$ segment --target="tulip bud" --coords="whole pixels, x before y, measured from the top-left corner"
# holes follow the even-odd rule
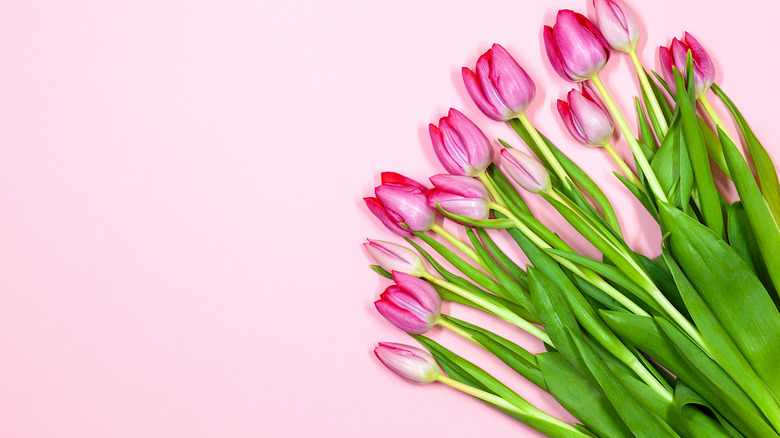
[[[447,212],[465,216],[479,220],[488,219],[490,211],[490,203],[489,194],[483,183],[474,178],[461,176],[441,174],[429,178],[435,188],[427,191],[428,204],[435,209],[437,205]]]
[[[594,0],[593,3],[595,10],[595,14],[600,32],[611,48],[625,53],[629,53],[635,50],[639,37],[639,27],[633,14],[629,8],[619,0]]]
[[[522,68],[500,44],[493,44],[493,46],[478,59],[475,70],[476,74],[466,67],[462,67],[462,75],[466,89],[474,102],[485,115],[497,121],[508,121],[523,113],[535,96],[535,85],[528,75]]]
[[[396,271],[408,274],[417,277],[421,277],[425,272],[425,268],[422,261],[418,255],[409,249],[399,245],[388,242],[368,239],[368,243],[364,243],[364,246],[370,254],[382,268],[389,272]]]
[[[448,172],[455,175],[470,176],[477,176],[485,171],[492,161],[493,150],[487,138],[477,126],[463,114],[454,109],[450,109],[448,116],[440,119],[438,127],[433,124],[429,124],[429,132],[435,153],[442,164]]]
[[[603,68],[609,58],[610,53],[606,42],[601,34],[585,16],[569,10],[559,10],[554,27],[544,26],[544,39],[547,55],[554,69],[562,78],[574,82],[581,82],[595,77]]]
[[[387,226],[393,231],[405,236],[410,233],[398,233],[399,229],[403,230],[399,223],[404,222],[410,231],[428,231],[435,222],[437,212],[428,206],[425,194],[426,188],[417,182],[398,174],[385,172],[382,178],[383,184],[375,188],[375,194],[384,211],[377,211],[376,203],[372,201],[366,201],[372,211],[387,225],[387,221],[394,222],[394,226]]]
[[[441,299],[435,288],[426,281],[410,275],[395,271],[392,276],[397,285],[388,287],[380,296],[380,300],[374,303],[379,313],[400,329],[410,334],[421,334],[425,333],[437,324],[441,309]]]
[[[567,101],[558,100],[557,107],[565,125],[573,137],[579,142],[585,145],[596,146],[603,146],[607,144],[614,131],[612,121],[607,109],[602,104],[598,98],[586,87],[582,87],[582,93],[574,89],[567,94]]]
[[[512,179],[525,189],[533,193],[545,192],[550,189],[551,185],[550,175],[545,167],[532,156],[514,149],[504,148],[500,153],[502,166]]]
[[[378,359],[388,368],[403,378],[413,383],[424,384],[431,383],[437,380],[440,373],[438,365],[433,357],[427,352],[418,348],[398,343],[379,343],[374,352]]]
[[[715,68],[711,59],[707,53],[694,37],[685,31],[682,42],[674,37],[670,48],[661,47],[659,52],[661,68],[664,78],[672,90],[674,90],[675,79],[674,78],[673,67],[676,67],[684,79],[687,80],[686,68],[687,64],[687,54],[690,49],[692,54],[693,66],[694,70],[693,74],[694,80],[694,96],[697,100],[707,92],[714,81],[715,73]]]

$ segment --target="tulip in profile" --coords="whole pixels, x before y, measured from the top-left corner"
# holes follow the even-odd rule
[[[586,87],[582,87],[582,93],[574,89],[567,94],[567,101],[557,100],[557,109],[564,123],[571,134],[577,141],[585,145],[596,146],[603,146],[607,144],[614,131],[614,127],[611,118],[599,99]]]
[[[441,299],[435,288],[427,282],[418,278],[395,270],[392,275],[396,285],[390,286],[380,295],[380,299],[374,303],[379,313],[400,329],[411,334],[421,334],[425,333],[437,324],[441,309]]]
[[[593,78],[602,70],[609,58],[610,53],[607,43],[601,34],[586,17],[570,10],[559,10],[554,27],[544,26],[544,39],[547,55],[554,69],[562,78],[574,82],[580,82]]]
[[[681,41],[674,37],[670,48],[661,47],[659,52],[661,69],[665,80],[673,90],[675,82],[673,71],[674,66],[686,80],[687,78],[686,70],[687,60],[687,54],[690,49],[693,61],[694,93],[696,99],[701,98],[711,86],[714,81],[715,72],[715,68],[712,60],[698,41],[686,31]]]
[[[448,172],[454,175],[471,176],[477,176],[483,173],[492,162],[493,150],[487,138],[477,126],[463,114],[455,109],[450,109],[447,117],[440,118],[438,127],[433,124],[429,124],[429,132],[435,153],[442,164]]]
[[[639,38],[639,27],[633,14],[629,8],[620,0],[594,0],[593,3],[598,26],[601,34],[610,47],[621,52],[628,53],[633,52],[637,45]]]
[[[473,178],[454,175],[440,174],[429,178],[435,188],[427,191],[428,205],[434,208],[439,207],[448,212],[479,220],[488,218],[490,211],[490,200],[488,191],[482,182]]]
[[[474,102],[485,115],[497,121],[508,121],[523,113],[535,96],[535,84],[513,57],[500,44],[493,44],[493,46],[479,58],[476,64],[476,73],[465,67],[462,68],[462,77],[468,93]]]
[[[395,233],[404,237],[410,237],[413,235],[408,231],[427,231],[435,223],[436,211],[428,206],[425,194],[427,188],[413,180],[402,175],[392,172],[382,172],[382,184],[375,189],[376,198],[363,198],[367,206],[372,213],[379,218],[386,227]],[[404,223],[408,229],[400,225]]]
[[[506,148],[500,152],[502,166],[509,176],[523,188],[533,193],[547,192],[551,187],[551,183],[550,176],[546,168],[532,156],[514,149]]]
[[[388,368],[403,378],[413,383],[424,384],[431,383],[437,380],[440,374],[438,365],[433,357],[426,351],[408,345],[396,343],[379,343],[374,352],[377,358]]]
[[[369,239],[363,246],[382,268],[390,272],[396,271],[408,274],[416,277],[420,277],[425,273],[425,269],[421,259],[416,253],[402,246],[388,242]]]

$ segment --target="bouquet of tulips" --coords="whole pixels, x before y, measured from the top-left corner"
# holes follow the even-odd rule
[[[560,77],[581,84],[556,106],[568,130],[579,143],[606,149],[621,171],[614,173],[658,223],[664,236],[655,259],[635,252],[626,244],[612,204],[594,181],[530,123],[524,113],[535,96],[535,84],[505,49],[496,44],[477,60],[474,71],[463,67],[463,83],[477,107],[492,120],[509,123],[532,155],[505,142],[496,158],[490,140],[465,116],[455,109],[428,128],[434,151],[448,173],[430,177],[433,189],[396,173],[384,172],[374,197],[364,198],[370,211],[413,248],[371,239],[364,246],[377,263],[372,269],[393,281],[375,304],[379,313],[426,348],[381,342],[374,352],[382,363],[409,381],[420,383],[440,382],[469,394],[551,437],[780,437],[780,186],[773,162],[732,101],[714,82],[714,64],[700,43],[689,34],[660,49],[660,74],[648,74],[636,54],[638,27],[633,14],[618,0],[594,0],[597,26],[576,11],[560,10],[554,26],[544,28],[544,42],[549,60]],[[580,421],[571,425],[542,411],[481,368],[424,335],[437,324],[484,349],[557,400]],[[636,99],[637,133],[633,132],[599,76],[612,50],[628,54],[636,69],[642,96]],[[513,324],[543,342],[547,351],[534,355],[506,337],[441,312],[442,299],[472,307]],[[540,196],[601,253],[600,260],[581,255],[532,214],[519,192]],[[494,230],[504,230],[533,264],[522,267],[497,244]],[[710,90],[726,105],[740,132],[729,133],[707,98]],[[615,122],[636,162],[636,174],[611,146]],[[464,241],[437,223],[439,217],[464,226]],[[722,193],[734,187],[740,200],[729,203]],[[744,157],[736,144],[745,144]]]

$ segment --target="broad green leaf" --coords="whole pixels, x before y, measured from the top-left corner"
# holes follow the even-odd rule
[[[777,293],[762,255],[748,218],[747,214],[741,201],[737,201],[732,204],[729,209],[727,225],[727,231],[729,244],[735,251],[740,256],[759,278],[778,306]]]
[[[499,263],[503,266],[510,275],[519,282],[520,285],[527,289],[527,279],[526,272],[519,266],[498,247],[493,240],[485,230],[477,228],[476,231],[480,237],[485,246]]]
[[[726,176],[730,177],[730,172],[727,165],[719,138],[717,134],[702,118],[697,116],[697,123],[703,135],[704,142],[711,160],[723,171]]]
[[[682,381],[678,381],[674,393],[674,414],[679,418],[680,424],[684,427],[687,434],[694,438],[741,438],[744,436],[740,433],[711,407],[703,398],[696,393]]]
[[[662,293],[683,316],[690,319],[690,314],[686,308],[679,291],[661,255],[659,258],[658,264],[647,257],[639,253],[634,253],[650,277],[652,281]]]

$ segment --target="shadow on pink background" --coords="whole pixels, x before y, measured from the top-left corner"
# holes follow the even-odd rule
[[[633,246],[646,254],[658,253],[659,234],[615,178],[604,152],[573,145],[552,108],[569,88],[542,58],[541,26],[552,21],[557,8],[588,9],[586,0],[492,2],[489,6],[464,1],[410,2],[365,1],[276,3],[241,1],[77,1],[69,2],[7,2],[0,6],[0,285],[0,435],[11,437],[315,437],[536,436],[533,431],[473,400],[438,385],[423,387],[407,384],[379,365],[370,351],[377,340],[411,342],[373,312],[372,300],[389,284],[368,269],[369,260],[360,245],[365,236],[398,241],[366,213],[359,198],[370,195],[381,170],[395,170],[421,180],[443,171],[431,153],[424,129],[453,106],[463,110],[491,136],[522,146],[511,130],[482,116],[464,94],[458,72],[496,41],[516,55],[537,82],[540,92],[528,116],[608,191]],[[719,2],[658,0],[651,5],[631,2],[644,29],[640,57],[652,68],[658,45],[689,29],[717,59],[718,81],[735,100],[776,159],[780,159],[776,126],[777,6],[765,1]],[[534,404],[568,420],[555,401],[474,348],[437,329],[432,336],[495,373]],[[603,75],[627,115],[631,113],[634,82],[628,59],[615,54]],[[542,347],[513,328],[451,304],[452,314],[489,326],[537,351]],[[530,203],[565,235],[571,231],[537,201]],[[582,240],[570,239],[580,251],[595,254]],[[617,150],[629,156],[622,140]]]

